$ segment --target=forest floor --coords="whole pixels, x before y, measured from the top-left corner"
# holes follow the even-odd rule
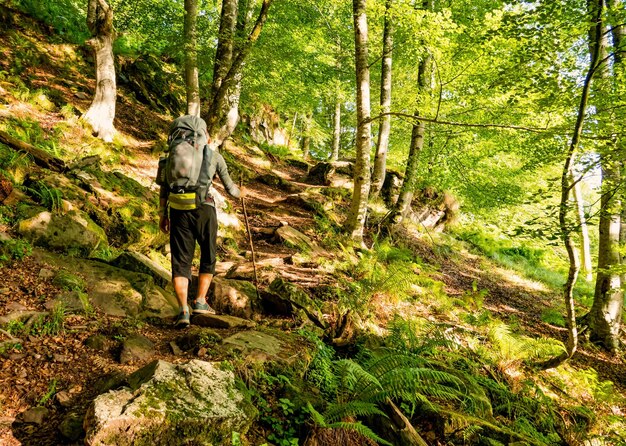
[[[85,407],[95,396],[100,382],[118,374],[127,374],[156,358],[173,362],[184,362],[195,356],[193,352],[173,354],[169,344],[180,336],[180,331],[168,325],[136,324],[132,329],[153,341],[156,347],[153,356],[142,363],[119,364],[119,344],[111,341],[105,350],[96,350],[85,347],[85,340],[95,334],[106,334],[113,338],[129,321],[96,312],[91,318],[73,314],[66,319],[63,333],[49,337],[31,336],[23,340],[21,349],[0,360],[0,380],[3,414],[0,420],[0,445],[59,445],[58,425],[64,412],[63,407],[44,400],[60,393],[71,401],[72,408]],[[450,296],[462,295],[474,287],[486,291],[483,306],[505,321],[515,317],[524,332],[533,337],[546,336],[566,340],[566,331],[543,322],[540,317],[542,310],[561,297],[540,284],[521,277],[514,272],[500,268],[484,258],[465,252],[450,256],[437,254],[430,241],[408,233],[403,235],[406,244],[439,270],[433,277],[443,282]],[[296,253],[294,249],[272,243],[258,228],[276,228],[283,220],[305,233],[313,224],[312,213],[289,202],[281,203],[288,195],[284,190],[257,182],[248,183],[247,212],[252,231],[257,258],[285,258]],[[46,302],[61,291],[46,279],[60,265],[49,265],[36,251],[32,256],[5,266],[0,270],[3,280],[0,289],[0,316],[18,306],[35,311],[46,311]],[[602,380],[611,380],[621,392],[626,392],[626,367],[621,357],[611,357],[592,347],[582,345],[572,360],[574,364],[597,370]],[[277,274],[291,277],[292,281],[307,286],[324,280],[320,272],[312,268],[295,268],[282,262],[276,262]],[[40,426],[14,422],[20,413],[39,404],[50,408],[46,423]],[[274,172],[298,186],[306,186],[303,182],[304,172],[288,167]],[[294,328],[295,321],[268,318],[261,323],[289,330]],[[425,306],[410,309],[415,316],[434,318],[440,323],[446,323],[446,316],[429,314]],[[240,251],[250,250],[243,237],[239,247]],[[241,204],[232,202],[238,213],[243,218]],[[202,358],[208,360],[221,360],[210,355]]]

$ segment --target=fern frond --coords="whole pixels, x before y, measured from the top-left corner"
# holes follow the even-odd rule
[[[327,424],[325,419],[324,416],[315,409],[310,402],[307,402],[306,407],[309,413],[310,413],[314,423],[319,426],[322,427],[327,427]]]
[[[374,415],[388,417],[385,413],[379,409],[375,403],[360,401],[352,401],[345,403],[333,403],[329,404],[323,415],[326,422],[331,423],[350,417],[362,417]]]
[[[348,400],[355,399],[355,397],[365,389],[381,389],[381,385],[378,379],[373,375],[367,371],[359,364],[349,359],[336,360],[333,364],[336,371],[336,375],[340,384],[340,391],[345,394]]]
[[[350,430],[354,431],[365,437],[373,440],[380,444],[387,446],[393,446],[391,443],[375,434],[370,428],[364,425],[360,422],[350,423],[352,422],[338,422],[327,425],[329,428]]]

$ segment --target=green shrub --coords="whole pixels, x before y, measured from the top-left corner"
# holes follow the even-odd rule
[[[73,274],[68,271],[64,269],[57,270],[57,272],[52,282],[55,285],[67,291],[73,291],[84,292],[86,288],[86,284],[84,279],[77,275]]]
[[[31,255],[32,253],[32,246],[28,240],[22,239],[11,239],[4,241],[0,241],[0,263],[6,261],[17,260],[21,260]]]

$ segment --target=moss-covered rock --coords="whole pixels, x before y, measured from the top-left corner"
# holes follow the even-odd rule
[[[218,445],[230,444],[232,432],[246,433],[257,415],[257,411],[247,397],[238,387],[233,372],[220,369],[219,364],[195,360],[185,364],[171,364],[164,361],[155,361],[131,375],[128,380],[130,388],[124,388],[98,396],[94,401],[85,417],[86,445],[164,445],[181,444]]]
[[[38,214],[31,218],[19,222],[18,229],[20,234],[37,245],[70,253],[88,256],[99,248],[108,246],[108,240],[103,229],[91,220],[85,213],[75,210],[63,215],[45,211]]]

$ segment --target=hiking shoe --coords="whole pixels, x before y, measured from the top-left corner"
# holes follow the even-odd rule
[[[190,313],[188,312],[181,311],[178,315],[178,316],[174,325],[175,328],[184,328],[189,326],[190,324]]]
[[[194,314],[215,314],[215,310],[211,307],[210,307],[206,301],[202,302],[193,302],[192,305],[192,310]]]

